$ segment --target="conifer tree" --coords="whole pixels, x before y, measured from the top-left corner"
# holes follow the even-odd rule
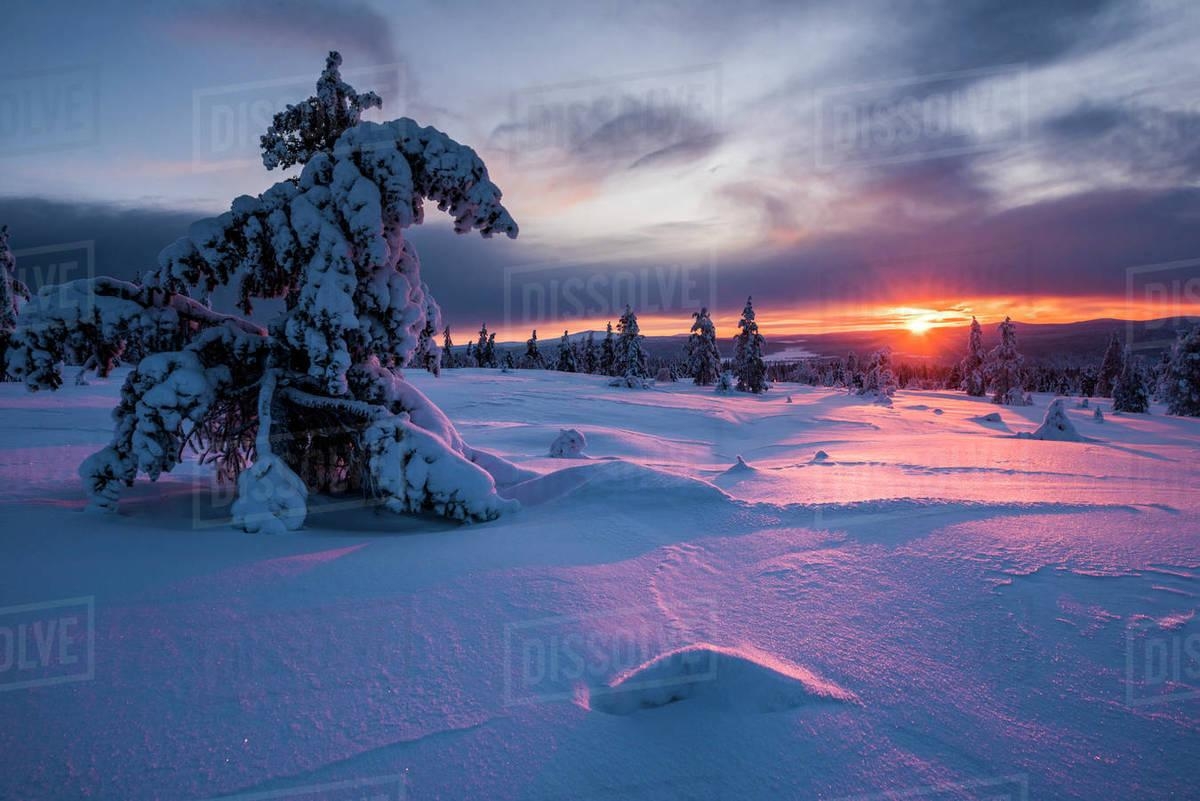
[[[573,373],[578,372],[578,367],[574,348],[568,337],[568,333],[565,329],[559,344],[556,365],[556,370],[563,372]]]
[[[1197,325],[1175,343],[1172,349],[1170,362],[1165,375],[1163,395],[1168,407],[1168,414],[1183,416],[1200,416],[1200,325]]]
[[[453,344],[451,336],[450,326],[446,325],[443,332],[442,359],[444,367],[452,368],[458,366],[457,361],[453,353]]]
[[[586,336],[583,348],[581,364],[583,371],[589,374],[595,374],[599,369],[600,356],[594,338],[594,332],[589,330]]]
[[[618,322],[617,329],[619,336],[615,346],[614,371],[618,377],[625,379],[627,384],[633,385],[638,381],[643,381],[649,377],[646,361],[646,355],[642,347],[643,341],[636,315],[628,304]]]
[[[766,369],[761,350],[766,342],[759,332],[752,303],[752,298],[748,298],[738,325],[740,333],[735,337],[735,352],[733,362],[733,372],[736,379],[736,387],[738,391],[760,393],[767,390]]]
[[[1030,405],[1032,401],[1024,391],[1023,356],[1018,352],[1015,325],[1007,316],[999,326],[1000,342],[989,354],[985,370],[993,397],[993,403],[1014,406]]]
[[[9,246],[7,226],[1,226],[0,231],[0,380],[5,377],[6,355],[14,332],[16,328],[21,302],[29,300],[29,291],[16,276],[16,261]]]
[[[615,369],[616,361],[616,345],[611,320],[607,325],[606,334],[605,338],[602,342],[599,364],[599,373],[608,376],[612,376],[616,375]]]
[[[1098,397],[1111,397],[1115,383],[1123,370],[1124,363],[1122,346],[1115,331],[1111,335],[1097,375],[1095,392]]]
[[[890,348],[885,347],[872,354],[862,380],[862,387],[857,391],[859,395],[878,397],[890,397],[897,388],[896,378],[891,368]]]
[[[298,177],[277,183],[258,196],[239,196],[225,214],[198,222],[159,255],[158,265],[138,284],[105,277],[75,281],[32,299],[18,326],[16,371],[32,390],[61,387],[61,364],[72,338],[91,331],[111,345],[128,338],[143,356],[122,387],[111,444],[89,457],[79,469],[93,508],[115,510],[121,490],[142,473],[154,479],[178,465],[189,445],[222,476],[237,480],[238,496],[231,508],[234,523],[250,531],[286,532],[304,524],[308,492],[359,491],[393,512],[428,512],[462,520],[489,520],[515,505],[497,495],[495,482],[441,411],[402,375],[401,367],[414,352],[424,320],[420,260],[405,230],[421,222],[428,202],[452,215],[455,232],[517,236],[518,230],[477,153],[436,130],[403,118],[379,124],[358,121],[362,109],[378,104],[372,95],[357,95],[338,75],[340,56],[331,52],[315,98],[282,112],[262,142],[266,167],[304,165]],[[258,300],[279,301],[268,326],[212,311],[207,302],[212,291],[228,285],[246,316]],[[83,319],[73,292],[86,294],[92,314]]]
[[[715,385],[721,374],[721,357],[718,348],[716,330],[706,307],[693,314],[693,323],[686,349],[686,368],[697,386]]]
[[[540,352],[536,329],[533,329],[530,340],[527,340],[527,348],[525,353],[520,361],[520,367],[527,369],[546,369],[545,359]]]
[[[1149,408],[1149,394],[1147,389],[1145,372],[1140,361],[1126,352],[1122,359],[1122,369],[1112,387],[1113,411],[1123,413],[1146,413]]]
[[[969,332],[968,352],[960,364],[961,388],[970,396],[981,397],[985,395],[987,390],[987,383],[985,375],[985,358],[986,354],[983,344],[982,328],[977,320],[973,315]]]

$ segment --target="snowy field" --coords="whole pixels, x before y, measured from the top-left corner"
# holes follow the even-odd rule
[[[1017,439],[1037,426],[1051,398],[1038,395],[1032,408],[1002,408],[955,393],[900,391],[891,409],[826,390],[779,386],[764,396],[719,396],[683,383],[644,391],[617,390],[595,376],[454,369],[441,377],[406,373],[456,424],[468,443],[516,462],[528,472],[501,477],[522,510],[491,523],[467,526],[395,516],[338,499],[315,503],[304,531],[286,536],[249,535],[227,526],[229,494],[190,462],[154,484],[140,478],[115,517],[86,514],[76,466],[107,441],[123,371],[91,386],[30,395],[18,384],[0,384],[0,647],[0,798],[9,799],[571,799],[1186,799],[1200,794],[1200,420],[1151,415],[1094,417],[1070,401],[1069,414],[1086,443]],[[586,460],[550,459],[546,450],[562,428],[576,428],[587,437]],[[33,610],[10,607],[79,598],[92,600]]]

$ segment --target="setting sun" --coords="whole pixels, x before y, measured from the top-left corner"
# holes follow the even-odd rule
[[[907,321],[906,325],[907,329],[912,333],[918,335],[922,335],[929,331],[932,327],[932,322],[926,318],[918,318]]]

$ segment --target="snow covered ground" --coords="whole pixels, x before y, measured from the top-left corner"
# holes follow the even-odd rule
[[[439,379],[411,370],[408,376],[454,420],[470,445],[502,455],[530,472],[504,477],[521,511],[474,527],[392,516],[350,501],[314,503],[305,530],[285,536],[248,535],[228,528],[229,495],[190,462],[154,485],[140,478],[115,517],[87,515],[75,470],[84,457],[107,442],[121,378],[32,396],[13,383],[0,388],[0,799],[408,798],[433,799],[1197,798],[1200,789],[1200,420],[1108,414],[1103,424],[1070,402],[1067,413],[1087,442],[1042,442],[1014,436],[1035,430],[1051,398],[1014,410],[952,393],[899,392],[891,409],[825,390],[779,386],[765,396],[721,396],[683,384],[640,391],[611,389],[597,376],[453,369]],[[549,444],[568,427],[586,436],[586,459],[550,459]]]

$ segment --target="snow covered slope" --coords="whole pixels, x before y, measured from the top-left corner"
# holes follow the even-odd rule
[[[120,379],[35,396],[10,383],[0,389],[0,799],[392,798],[435,799],[1189,798],[1200,788],[1200,420],[1110,413],[1102,425],[1068,401],[1065,411],[1085,442],[1052,442],[1017,437],[1037,429],[1051,398],[1014,410],[952,393],[898,392],[890,409],[824,390],[782,385],[763,396],[722,396],[681,383],[639,392],[612,388],[595,376],[449,369],[439,380],[415,370],[407,374],[456,424],[468,443],[524,467],[496,480],[522,509],[483,526],[404,518],[335,497],[313,501],[304,530],[275,537],[228,528],[230,493],[190,461],[155,484],[138,481],[116,517],[86,515],[76,466],[108,438]],[[10,607],[90,597],[93,643],[73,628],[82,661],[58,667],[59,684],[26,663],[57,613]],[[588,444],[580,459],[551,459],[548,449],[563,428],[579,430]],[[22,664],[5,637],[33,644]]]

